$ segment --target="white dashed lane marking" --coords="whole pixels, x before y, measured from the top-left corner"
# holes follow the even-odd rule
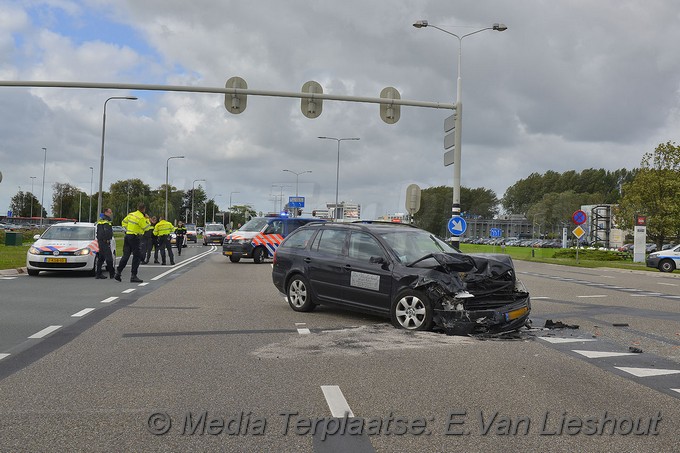
[[[80,317],[84,316],[89,313],[95,310],[95,308],[86,308],[70,316],[72,317]]]
[[[131,289],[127,289],[121,292],[124,294],[128,294],[133,292],[137,289],[133,288],[129,288]]]
[[[538,337],[541,339],[547,342],[555,344],[564,343],[587,342],[597,341],[594,339],[570,338],[545,337]]]
[[[338,385],[323,385],[321,388],[331,412],[332,416],[340,418],[347,416],[348,417],[354,417],[354,415]]]
[[[46,328],[28,337],[30,339],[38,339],[42,338],[55,331],[61,328],[63,326],[59,325],[52,325],[54,326],[49,326]]]
[[[109,303],[114,301],[119,298],[117,296],[114,296],[107,298],[101,301],[101,303]]]

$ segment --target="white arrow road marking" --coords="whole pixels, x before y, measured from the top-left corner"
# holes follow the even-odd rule
[[[553,344],[562,343],[587,342],[597,341],[598,340],[592,339],[567,338],[545,337],[538,337],[541,339],[550,343],[555,343]]]
[[[680,374],[680,370],[661,369],[647,368],[641,368],[619,367],[614,367],[637,377],[645,377],[666,375],[675,374]]]
[[[572,351],[589,358],[595,358],[616,357],[621,356],[636,355],[636,353],[626,352],[615,352],[599,351],[577,350]]]
[[[677,389],[673,388],[674,389],[670,389],[676,392],[680,393],[680,388]]]
[[[9,356],[11,354],[5,353],[0,353],[0,360],[1,360]]]
[[[303,335],[304,334],[310,334],[311,332],[308,328],[304,327],[306,326],[306,323],[295,323],[296,327],[297,325],[297,330],[299,334]]]
[[[349,417],[355,417],[338,385],[325,385],[321,387],[333,417],[341,418],[346,416]]]

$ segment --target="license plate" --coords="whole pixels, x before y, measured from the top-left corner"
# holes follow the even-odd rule
[[[523,307],[523,308],[518,309],[510,312],[506,315],[508,320],[513,320],[518,318],[522,316],[528,312],[528,308],[527,307]]]
[[[233,255],[232,254],[232,252],[230,251],[224,251],[223,254],[227,256]]]
[[[64,258],[47,258],[46,261],[48,263],[66,263],[68,259]]]

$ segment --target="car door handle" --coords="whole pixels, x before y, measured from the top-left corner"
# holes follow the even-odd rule
[[[307,257],[302,260],[306,263],[310,263],[311,262],[311,258]]]
[[[346,264],[344,267],[345,270],[347,271],[351,271],[351,266],[350,264]]]

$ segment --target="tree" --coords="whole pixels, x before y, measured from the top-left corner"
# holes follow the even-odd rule
[[[660,247],[668,237],[676,237],[680,231],[680,206],[678,202],[680,198],[680,148],[673,142],[660,143],[653,153],[645,153],[641,162],[641,167],[632,181],[623,185],[623,197],[620,208],[618,222],[624,228],[633,228],[636,215],[647,215],[647,235]]]
[[[225,221],[228,227],[230,220],[234,231],[240,225],[242,225],[252,218],[258,215],[256,211],[252,207],[248,205],[232,205],[230,211],[227,211],[227,218]],[[260,212],[260,217],[262,214]]]
[[[148,206],[152,201],[150,186],[139,179],[129,179],[115,182],[111,184],[108,196],[104,201],[104,207],[110,207],[113,211],[113,223],[119,225],[122,220],[128,213],[136,210],[139,203],[143,203]],[[158,215],[162,212],[153,212],[147,210],[148,215]]]
[[[189,216],[187,220],[188,223],[196,223],[197,219],[203,219],[204,215],[204,204],[207,198],[207,194],[199,183],[199,186],[185,192],[184,195],[182,212],[189,211]],[[193,202],[194,215],[192,220],[191,216],[192,202]]]
[[[42,207],[36,197],[32,193],[20,191],[14,196],[13,196],[10,202],[10,209],[14,216],[23,217],[31,217],[29,216],[40,217]],[[43,209],[43,217],[46,217],[46,213]]]
[[[53,184],[52,211],[54,217],[60,217],[78,219],[80,214],[82,213],[82,200],[84,197],[87,202],[87,194],[85,194],[78,188],[68,183],[57,183],[59,182]]]
[[[447,223],[451,216],[452,196],[453,188],[445,186],[439,186],[421,190],[421,207],[419,212],[415,214],[415,225],[442,237],[448,236]],[[461,212],[463,216],[471,218],[492,218],[498,214],[499,202],[495,194],[492,190],[481,188],[470,189],[465,187],[461,187]]]

